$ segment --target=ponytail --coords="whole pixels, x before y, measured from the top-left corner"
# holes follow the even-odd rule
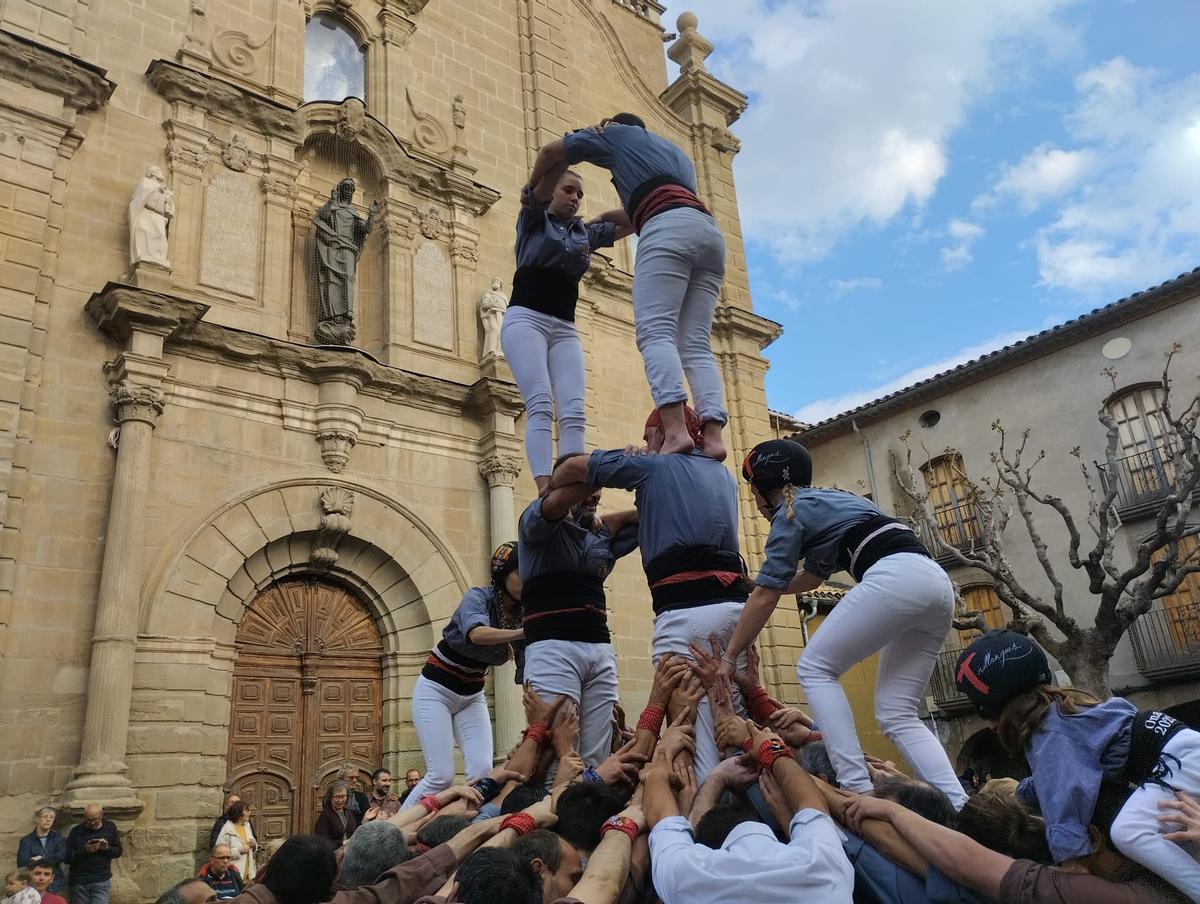
[[[1019,754],[1023,752],[1033,732],[1038,729],[1051,705],[1057,703],[1059,710],[1066,715],[1073,715],[1102,702],[1087,691],[1068,686],[1059,687],[1042,684],[1014,697],[1006,704],[1001,712],[995,729],[1001,743],[1010,753]]]

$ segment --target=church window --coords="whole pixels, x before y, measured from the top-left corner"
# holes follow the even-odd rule
[[[317,13],[307,22],[305,38],[304,86],[303,91],[304,101],[325,101],[340,102],[349,96],[365,100],[365,54],[357,38],[341,20],[329,14]]]

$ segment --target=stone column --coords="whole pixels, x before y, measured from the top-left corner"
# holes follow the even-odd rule
[[[127,351],[105,367],[118,428],[116,461],[91,653],[86,710],[79,765],[65,790],[64,803],[73,810],[96,801],[109,810],[133,812],[142,807],[127,776],[126,756],[134,660],[143,576],[144,512],[147,497],[153,432],[165,405],[161,384],[169,368],[161,359],[162,337],[136,333],[131,344],[140,351]]]
[[[516,537],[516,523],[513,488],[521,467],[519,458],[494,453],[480,463],[479,469],[489,485],[490,536],[493,549]],[[515,682],[515,664],[511,661],[493,670],[495,710],[494,715],[496,756],[503,757],[512,748],[525,725],[520,688]]]

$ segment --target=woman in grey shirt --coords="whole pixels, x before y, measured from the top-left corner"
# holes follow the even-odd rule
[[[508,661],[511,645],[520,644],[525,634],[522,628],[522,583],[517,568],[516,542],[500,545],[491,560],[491,586],[469,588],[430,655],[413,689],[412,719],[426,762],[426,774],[409,795],[412,803],[450,787],[455,773],[454,746],[456,739],[462,751],[465,771],[469,782],[485,777],[492,768],[493,744],[491,720],[483,691],[488,668]]]
[[[586,224],[578,214],[584,194],[582,178],[563,163],[523,188],[516,230],[516,270],[509,304],[501,331],[501,343],[526,407],[525,451],[539,492],[547,486],[554,458],[552,449],[553,417],[556,408],[559,428],[558,455],[584,451],[584,360],[574,321],[579,281],[589,267],[591,251],[610,246],[633,230],[607,218],[623,219],[620,211],[607,213]]]

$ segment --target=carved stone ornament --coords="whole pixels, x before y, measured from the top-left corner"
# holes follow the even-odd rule
[[[161,389],[131,382],[127,380],[123,380],[110,387],[110,399],[113,406],[116,420],[119,426],[129,421],[141,421],[155,426],[165,407],[165,396]]]
[[[106,78],[105,70],[7,31],[0,31],[0,78],[40,89],[63,99],[67,106],[80,112],[98,109],[106,103],[117,85]]]
[[[272,28],[261,40],[256,41],[244,32],[232,29],[223,31],[215,35],[212,42],[213,57],[218,66],[236,74],[247,76],[254,74],[260,67],[260,57],[270,54],[273,49],[271,45],[276,31]]]
[[[340,541],[351,529],[351,516],[355,500],[354,492],[341,487],[329,487],[321,491],[319,498],[322,515],[313,543],[310,560],[316,566],[327,568],[336,563],[338,557],[337,546]]]
[[[336,135],[343,140],[350,141],[356,140],[363,130],[365,122],[365,108],[362,102],[356,98],[348,98],[338,107],[338,117],[335,129]]]
[[[180,53],[181,57],[185,55],[195,57],[206,61],[211,59],[210,52],[210,46],[211,24],[208,19],[208,0],[190,0],[189,21]]]
[[[422,215],[420,222],[420,232],[427,238],[431,240],[435,240],[441,237],[445,228],[445,224],[441,216],[435,208],[431,207]]]
[[[435,155],[445,153],[450,147],[450,139],[444,126],[432,115],[418,111],[412,97],[411,89],[406,88],[406,96],[409,107],[416,121],[413,134],[413,140],[417,147]]]
[[[283,176],[264,172],[260,178],[260,184],[265,194],[294,201],[299,196],[300,188],[298,182]]]
[[[668,57],[678,64],[683,74],[692,70],[705,70],[704,62],[713,51],[714,45],[697,31],[698,21],[694,13],[685,11],[677,18],[678,39],[667,51]]]
[[[351,432],[339,430],[329,430],[316,433],[323,463],[331,472],[341,474],[349,463],[350,451],[356,443],[357,436]]]
[[[478,247],[474,243],[457,240],[451,244],[451,257],[457,263],[477,264],[479,257]]]
[[[485,478],[490,487],[500,486],[513,487],[521,471],[521,460],[515,457],[500,455],[491,455],[478,464],[480,474]]]
[[[463,130],[466,125],[466,110],[464,102],[464,96],[460,93],[455,96],[452,107],[453,122],[456,129]]]
[[[172,172],[183,172],[191,175],[202,176],[209,159],[208,148],[184,145],[178,142],[174,142],[167,148],[167,158]]]
[[[226,167],[237,172],[243,172],[247,169],[250,159],[250,151],[243,137],[235,133],[225,145],[222,151],[222,159]]]

